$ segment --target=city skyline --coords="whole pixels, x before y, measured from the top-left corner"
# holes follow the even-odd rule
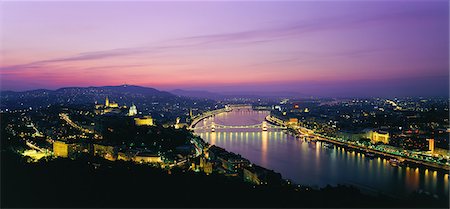
[[[53,89],[70,86],[98,86],[127,84],[151,87],[164,90],[181,89],[221,92],[234,91],[287,91],[319,96],[448,96],[448,45],[448,1],[387,2],[383,1],[345,2],[290,2],[75,2],[5,2],[1,4],[2,16],[2,59],[0,67],[1,89],[18,91],[42,88]]]

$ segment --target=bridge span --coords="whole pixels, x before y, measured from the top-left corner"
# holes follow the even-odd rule
[[[192,121],[188,128],[189,130],[210,129],[213,131],[216,129],[235,129],[256,128],[260,128],[264,131],[268,129],[269,128],[285,128],[285,126],[281,126],[275,125],[272,121],[268,120],[269,124],[265,121],[259,124],[247,125],[231,125],[213,124],[209,126],[196,127],[197,124],[204,119],[208,118],[221,113],[228,112],[233,111],[231,110],[249,109],[253,109],[252,105],[250,104],[229,104],[231,105],[227,105],[223,108],[215,110],[205,112],[192,118]]]
[[[226,125],[214,123],[214,122],[207,126],[195,127],[194,126],[193,130],[210,130],[213,132],[218,129],[246,129],[259,128],[263,130],[264,131],[266,131],[270,128],[277,129],[281,129],[285,127],[270,124],[265,121],[262,122],[262,123],[250,125]]]

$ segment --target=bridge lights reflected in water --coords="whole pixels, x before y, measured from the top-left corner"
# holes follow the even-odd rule
[[[261,129],[237,129],[240,131],[223,129],[217,131],[222,132],[221,138],[231,139],[218,141],[216,136],[218,133],[210,133],[206,130],[195,130],[199,135],[208,142],[242,155],[254,163],[279,172],[285,177],[302,184],[313,185],[321,185],[343,183],[351,183],[397,195],[401,193],[407,194],[418,189],[441,195],[448,195],[449,175],[441,172],[410,167],[392,166],[386,159],[378,158],[369,158],[365,154],[347,150],[341,147],[336,147],[329,149],[322,147],[320,142],[309,142],[303,139],[298,139],[283,132],[271,130],[262,133]],[[226,119],[221,114],[214,119],[219,120],[221,124],[255,124],[255,120],[264,120],[265,114],[254,114],[246,113],[244,118],[232,112]]]

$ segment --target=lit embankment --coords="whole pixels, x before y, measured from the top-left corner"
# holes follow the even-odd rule
[[[202,120],[206,118],[210,117],[214,115],[229,111],[232,110],[229,108],[223,108],[215,110],[205,112],[192,118],[192,121],[188,129],[191,130],[193,130],[196,124]]]
[[[390,158],[400,158],[408,162],[414,163],[428,167],[433,168],[449,171],[450,170],[450,166],[446,165],[414,158],[410,156],[406,155],[402,153],[395,153],[364,146],[344,140],[343,139],[326,136],[316,133],[312,130],[302,127],[297,126],[293,129],[305,136],[312,137],[320,141],[323,141],[335,144],[337,145],[351,148],[366,152],[370,152],[379,155]],[[270,122],[277,124],[281,126],[287,126],[286,122],[280,119],[270,115],[265,118]]]

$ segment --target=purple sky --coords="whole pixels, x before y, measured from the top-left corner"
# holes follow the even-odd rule
[[[1,43],[0,78],[2,90],[23,90],[41,88],[56,88],[68,86],[90,86],[132,84],[153,87],[165,90],[178,88],[217,91],[290,91],[306,94],[334,96],[360,96],[448,95],[449,57],[449,1],[355,1],[217,2],[58,2],[1,2]]]

